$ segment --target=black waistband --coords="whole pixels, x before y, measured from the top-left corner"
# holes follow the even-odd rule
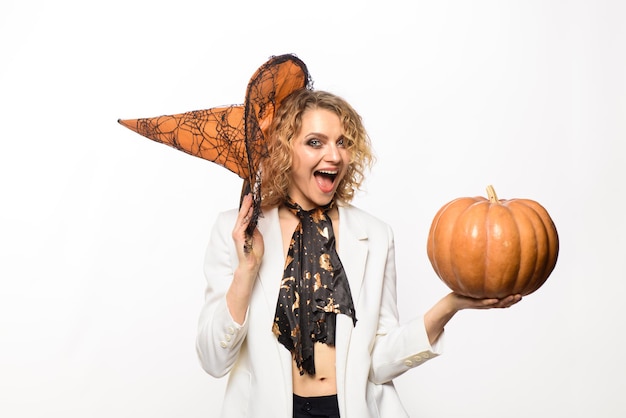
[[[339,417],[339,411],[337,395],[333,395],[309,397],[302,397],[295,394],[293,396],[293,409],[295,417],[304,416],[302,417],[311,416]]]

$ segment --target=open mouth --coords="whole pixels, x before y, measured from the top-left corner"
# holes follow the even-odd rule
[[[322,191],[322,192],[327,193],[333,191],[335,181],[337,177],[338,173],[337,171],[316,171],[314,174],[318,185]]]

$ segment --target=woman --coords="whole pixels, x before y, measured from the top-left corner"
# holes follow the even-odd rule
[[[221,213],[212,232],[206,255],[205,272],[207,279],[206,303],[200,316],[197,349],[203,368],[214,377],[229,376],[221,417],[298,417],[302,416],[351,417],[407,417],[393,385],[393,378],[441,353],[440,344],[446,323],[461,309],[507,308],[522,299],[518,294],[502,299],[473,300],[450,292],[424,315],[400,326],[396,301],[396,278],[393,233],[387,224],[349,204],[372,160],[369,140],[359,116],[346,101],[328,92],[300,89],[284,100],[277,112],[270,130],[269,157],[262,162],[262,215],[252,237],[252,249],[248,250],[245,231],[253,211],[251,196],[245,196],[239,209]]]

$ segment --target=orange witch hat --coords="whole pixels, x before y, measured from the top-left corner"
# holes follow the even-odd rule
[[[291,93],[299,89],[312,87],[312,80],[303,61],[291,54],[273,56],[254,73],[248,84],[244,104],[227,106],[187,112],[179,114],[128,120],[117,120],[120,124],[150,139],[170,146],[194,156],[216,163],[232,171],[244,180],[242,196],[252,191],[254,203],[254,214],[247,231],[250,236],[255,227],[260,211],[260,161],[267,156],[267,131],[280,104]]]

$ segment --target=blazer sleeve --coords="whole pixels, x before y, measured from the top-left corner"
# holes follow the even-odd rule
[[[237,212],[233,210],[219,214],[211,233],[205,256],[204,272],[207,283],[205,294],[205,302],[200,315],[196,343],[196,347],[199,359],[204,370],[214,377],[222,377],[230,371],[235,363],[248,329],[247,315],[243,324],[239,324],[233,320],[226,303],[226,293],[231,283],[236,265],[236,254],[231,236],[231,231],[235,221]]]
[[[387,256],[384,269],[378,327],[372,351],[372,360],[369,379],[376,384],[383,384],[389,382],[405,372],[441,354],[443,349],[443,333],[435,344],[430,345],[422,315],[404,324],[400,325],[397,304],[397,293],[394,238],[391,228],[387,225]]]

